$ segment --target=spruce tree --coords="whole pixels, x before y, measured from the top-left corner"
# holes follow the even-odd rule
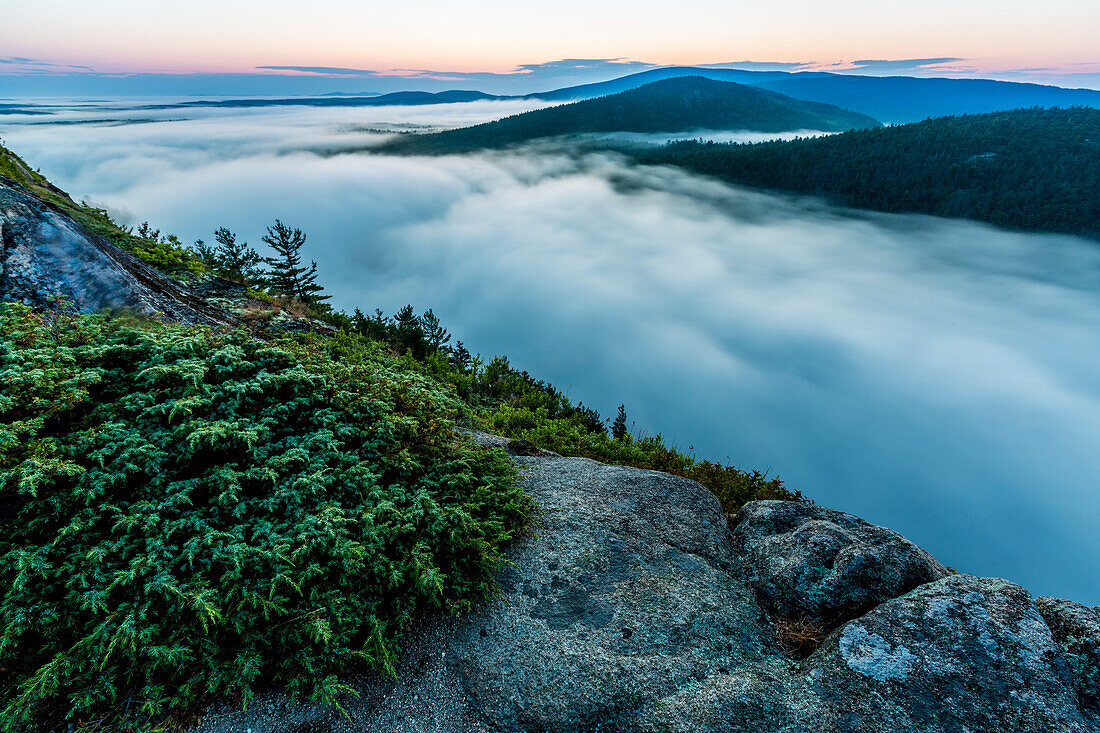
[[[267,279],[268,284],[277,294],[287,297],[294,297],[310,305],[316,305],[332,296],[323,295],[323,287],[317,283],[317,265],[313,260],[308,268],[302,265],[301,250],[307,238],[299,229],[289,227],[277,219],[261,240],[275,251],[276,256],[263,258],[271,269]]]
[[[396,345],[404,352],[409,350],[416,359],[422,359],[426,353],[426,345],[425,334],[421,324],[421,320],[415,314],[413,307],[409,304],[400,309],[394,318]]]
[[[469,372],[473,363],[473,357],[462,341],[458,341],[451,352],[450,361],[458,370],[465,374]]]
[[[206,265],[214,270],[220,269],[217,254],[215,248],[206,244],[204,240],[199,239],[195,241],[191,248],[192,252]]]
[[[443,327],[438,317],[434,314],[433,310],[429,308],[420,318],[420,324],[429,352],[441,351],[450,340],[451,336],[447,330]]]
[[[625,409],[625,405],[620,405],[618,409],[618,414],[612,426],[612,437],[617,441],[623,441],[627,434],[627,417]]]
[[[215,232],[214,237],[217,244],[212,253],[216,264],[216,268],[225,278],[248,284],[260,281],[264,275],[259,267],[262,259],[258,252],[243,241],[238,244],[236,235],[225,227],[221,227]]]

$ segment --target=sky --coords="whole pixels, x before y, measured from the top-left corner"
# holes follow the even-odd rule
[[[633,167],[610,155],[575,154],[564,142],[504,153],[430,158],[353,154],[392,131],[469,124],[516,112],[536,103],[513,100],[387,108],[128,109],[116,103],[78,107],[47,117],[9,115],[1,127],[5,142],[73,196],[105,207],[128,226],[145,221],[190,243],[224,225],[254,245],[276,217],[304,231],[322,283],[339,309],[432,309],[475,354],[500,355],[609,417],[624,403],[635,433],[656,433],[696,455],[769,471],[820,503],[896,529],[959,571],[1009,578],[1034,592],[1100,605],[1100,495],[1095,491],[1100,462],[1100,247],[1075,237],[1008,232],[974,222],[843,210],[809,199],[754,192],[667,168]]]
[[[1042,4],[1017,0],[927,0],[917,3],[850,0],[828,3],[800,0],[775,3],[687,0],[672,5],[646,0],[528,2],[425,0],[415,3],[364,3],[357,0],[323,0],[307,3],[278,0],[194,0],[188,3],[62,0],[46,3],[0,0],[0,97],[79,94],[309,94],[335,91],[376,93],[405,89],[477,88],[498,93],[526,92],[606,79],[653,66],[710,64],[789,70],[832,70],[852,73],[978,76],[1100,89],[1100,4],[1087,0],[1051,0]]]

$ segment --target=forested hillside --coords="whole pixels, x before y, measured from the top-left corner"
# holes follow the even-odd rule
[[[425,135],[404,135],[380,149],[384,152],[449,153],[501,147],[541,138],[589,133],[620,132],[671,132],[701,129],[772,131],[807,130],[835,131],[879,126],[880,122],[870,117],[824,104],[803,101],[745,85],[696,77],[679,77],[655,82],[617,94],[529,112],[474,126]]]
[[[747,145],[686,141],[636,154],[643,163],[674,165],[748,186],[823,196],[834,203],[891,212],[912,212],[974,219],[1012,228],[1077,234],[1100,239],[1100,110],[1089,108],[1033,109],[934,119],[901,126],[854,131],[827,137]]]

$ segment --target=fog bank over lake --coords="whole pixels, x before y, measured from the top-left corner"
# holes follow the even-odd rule
[[[1033,591],[1100,605],[1100,489],[1100,244],[1072,237],[1011,233],[980,224],[923,217],[856,213],[815,202],[749,191],[668,169],[632,167],[611,154],[572,155],[544,144],[530,151],[432,159],[335,153],[386,139],[386,131],[465,124],[523,110],[515,102],[404,108],[189,110],[185,121],[135,110],[64,110],[54,125],[40,116],[0,118],[0,135],[10,147],[78,199],[85,196],[133,224],[145,220],[190,242],[226,225],[254,244],[276,217],[305,231],[322,279],[341,309],[433,308],[456,337],[487,357],[499,353],[610,417],[623,402],[638,431],[657,432],[700,456],[771,471],[818,502],[897,529],[960,571],[1010,578]]]

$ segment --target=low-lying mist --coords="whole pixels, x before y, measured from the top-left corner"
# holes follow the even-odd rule
[[[638,432],[657,432],[701,456],[769,470],[822,504],[853,512],[902,532],[960,571],[1008,577],[1035,591],[1100,605],[1100,562],[1093,539],[1100,533],[1100,286],[1100,246],[1070,237],[1010,233],[977,224],[924,217],[859,214],[815,202],[748,191],[667,169],[633,167],[611,155],[537,151],[436,158],[396,158],[365,154],[314,155],[310,150],[361,146],[363,140],[384,139],[385,125],[448,125],[462,112],[449,105],[432,116],[422,107],[408,117],[376,109],[224,112],[186,121],[123,125],[17,125],[0,127],[7,144],[72,193],[193,241],[225,225],[253,243],[276,217],[303,229],[336,307],[393,310],[408,302],[435,311],[470,350],[502,355],[609,416],[623,402]]]

